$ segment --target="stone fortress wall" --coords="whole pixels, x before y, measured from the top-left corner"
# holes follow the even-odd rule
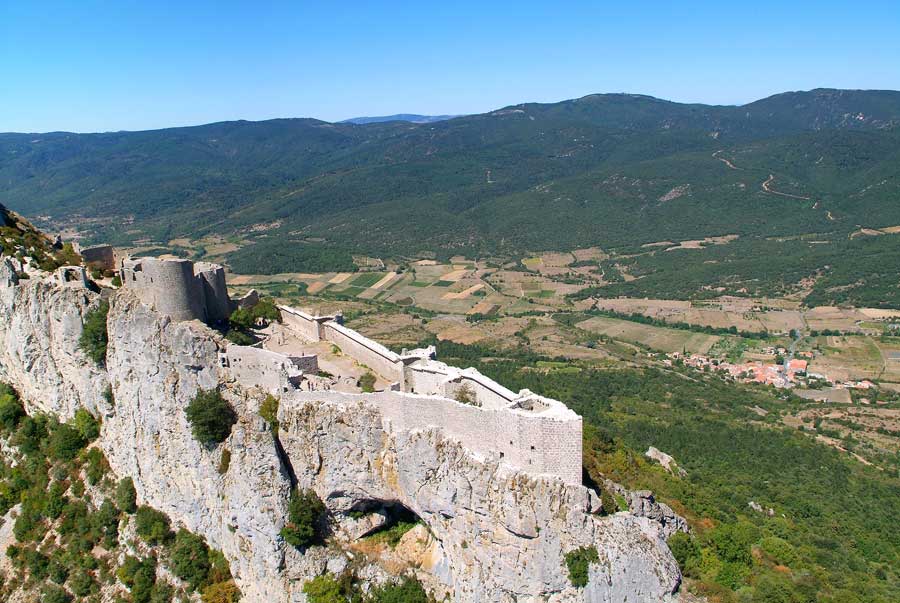
[[[396,353],[339,323],[339,317],[314,316],[287,306],[279,306],[286,326],[310,341],[329,341],[340,347],[342,352],[393,381],[391,390],[369,394],[351,394],[327,391],[307,392],[288,392],[283,401],[335,401],[345,403],[373,403],[379,406],[387,428],[409,430],[437,427],[480,456],[497,458],[502,463],[527,472],[558,476],[568,483],[581,483],[582,459],[582,418],[559,401],[538,396],[527,390],[515,393],[471,368],[460,369],[435,360],[434,347]],[[467,391],[464,398],[460,396],[461,390]]]

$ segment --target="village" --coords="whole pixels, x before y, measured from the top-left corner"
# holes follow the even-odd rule
[[[802,351],[796,353],[797,358],[791,357],[790,351],[783,347],[770,346],[764,349],[762,353],[774,356],[777,362],[765,362],[760,360],[734,363],[699,353],[690,354],[679,352],[669,353],[663,363],[668,366],[681,365],[704,371],[716,371],[737,382],[769,385],[780,389],[809,388],[798,393],[809,399],[823,401],[828,399],[827,395],[818,396],[808,393],[827,388],[828,393],[838,390],[868,390],[877,388],[876,384],[868,379],[843,381],[831,378],[826,374],[808,370],[810,361],[816,356],[813,351]]]

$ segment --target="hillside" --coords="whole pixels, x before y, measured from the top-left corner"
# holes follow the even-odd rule
[[[175,238],[215,234],[241,236],[245,257],[269,257],[271,248],[297,250],[301,260],[257,267],[259,271],[306,270],[305,260],[345,263],[350,253],[394,257],[420,254],[518,257],[527,252],[597,246],[625,256],[644,244],[733,234],[740,236],[741,255],[772,267],[762,278],[719,266],[713,275],[697,274],[725,258],[681,257],[701,286],[729,286],[734,281],[760,282],[766,287],[791,286],[824,270],[842,269],[848,237],[860,228],[879,229],[900,225],[900,131],[900,92],[817,90],[781,94],[738,107],[674,103],[642,95],[607,94],[550,104],[520,104],[489,113],[424,124],[394,121],[361,125],[301,119],[222,123],[154,131],[95,134],[1,134],[0,139],[0,199],[28,216],[42,216],[41,225],[74,226],[94,238],[123,243],[147,238],[164,244]],[[770,239],[808,235],[817,241],[815,265],[779,261],[785,254],[771,249]],[[660,285],[641,278],[628,286],[644,294]],[[642,260],[641,276],[649,276],[657,259]],[[790,249],[791,257],[807,257],[809,249]]]

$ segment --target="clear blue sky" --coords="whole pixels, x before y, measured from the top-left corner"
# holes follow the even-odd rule
[[[886,0],[848,2],[787,0],[693,2],[689,0],[576,1],[334,2],[127,1],[0,0],[0,131],[94,131],[146,129],[236,119],[310,116],[328,120],[406,112],[431,114],[480,112],[525,101],[551,102],[598,92],[635,92],[681,101],[739,104],[782,91],[823,87],[900,89],[900,1]]]

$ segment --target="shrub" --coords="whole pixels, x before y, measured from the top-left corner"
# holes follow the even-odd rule
[[[358,386],[361,388],[363,392],[369,393],[374,392],[374,387],[376,380],[376,378],[374,374],[370,372],[367,372],[361,376],[358,381]]]
[[[47,584],[42,590],[41,599],[41,603],[70,603],[73,599],[72,595],[71,595],[61,587],[51,584]]]
[[[74,573],[69,579],[68,584],[74,594],[81,597],[89,595],[92,591],[96,583],[90,573],[82,569]]]
[[[109,549],[116,548],[118,541],[119,511],[111,501],[107,499],[102,503],[97,511],[91,515],[92,524],[97,533],[102,534],[104,546]]]
[[[172,569],[176,576],[188,582],[192,590],[196,590],[206,583],[210,569],[209,549],[204,540],[200,537],[184,529],[180,529],[176,535],[174,544],[171,551]]]
[[[150,593],[149,603],[171,603],[174,599],[174,590],[172,586],[163,581],[157,581],[154,585]]]
[[[61,514],[68,500],[65,494],[67,486],[56,480],[49,488],[45,505],[45,514],[51,519],[57,519]]]
[[[617,510],[618,506],[614,498],[605,488],[600,491],[601,507],[601,515],[609,515],[615,513]]]
[[[22,418],[26,415],[23,405],[12,389],[4,386],[0,390],[0,429],[9,432],[14,431]]]
[[[86,467],[85,470],[88,483],[93,486],[99,482],[108,469],[108,464],[102,452],[99,448],[91,448],[85,452]]]
[[[268,394],[267,396],[260,405],[259,414],[262,418],[268,422],[274,432],[277,433],[279,426],[278,420],[277,418],[280,402],[278,398]]]
[[[116,490],[116,505],[124,512],[130,514],[134,513],[137,509],[136,500],[136,491],[132,480],[129,476],[119,481]]]
[[[152,556],[139,561],[136,557],[127,556],[124,563],[117,571],[117,575],[124,585],[130,589],[133,603],[150,603],[154,588],[156,573],[156,560]]]
[[[326,510],[324,504],[312,490],[300,490],[296,488],[292,491],[289,506],[289,516],[287,525],[280,532],[285,541],[294,546],[300,548],[309,546],[318,540],[320,536],[318,526]]]
[[[100,432],[100,426],[99,421],[92,416],[86,409],[81,408],[76,411],[73,419],[72,424],[86,442],[90,442],[98,437]]]
[[[107,322],[107,317],[109,309],[109,303],[103,299],[96,309],[91,310],[86,314],[82,333],[79,339],[79,346],[93,361],[102,366],[105,362],[108,343]]]
[[[231,451],[227,448],[223,448],[220,458],[220,461],[218,467],[218,473],[223,475],[227,472],[230,465],[231,457]]]
[[[344,595],[341,583],[330,574],[325,574],[316,577],[303,585],[302,591],[307,597],[308,603],[344,603],[348,600]]]
[[[135,528],[137,533],[150,545],[162,544],[170,540],[172,536],[169,519],[165,514],[148,506],[142,506],[137,509],[135,516]]]
[[[429,599],[427,594],[421,584],[417,579],[410,577],[405,577],[401,582],[393,584],[388,584],[372,589],[366,603],[428,603]]]
[[[68,424],[58,424],[52,431],[48,444],[48,451],[53,458],[64,461],[73,459],[84,446],[86,442],[82,436],[76,428]]]
[[[186,409],[187,418],[192,427],[192,432],[196,440],[206,445],[221,443],[229,436],[232,427],[237,421],[237,416],[231,404],[227,402],[217,390],[199,390],[194,398]]]
[[[476,406],[480,406],[477,402],[477,397],[472,387],[468,384],[465,384],[456,391],[455,400],[463,404]]]
[[[701,557],[700,548],[694,539],[688,534],[681,532],[677,532],[668,539],[667,543],[672,553],[679,565],[683,573],[690,575],[694,574],[694,570],[698,567]]]
[[[596,548],[592,547],[581,547],[565,554],[565,561],[568,571],[571,584],[577,587],[583,587],[587,585],[589,577],[588,570],[590,563],[599,561],[599,557]]]
[[[230,580],[229,581],[216,583],[209,586],[204,589],[201,597],[202,603],[236,603],[240,600],[241,594],[234,581]]]

